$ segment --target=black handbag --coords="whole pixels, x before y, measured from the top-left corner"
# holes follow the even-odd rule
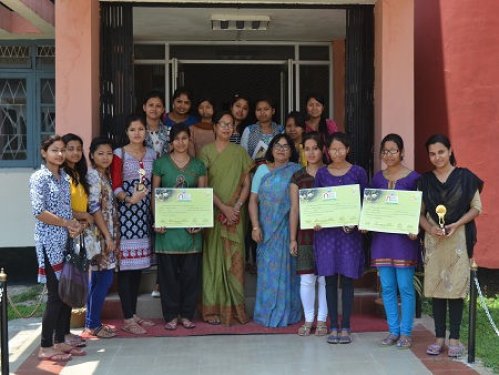
[[[82,233],[80,234],[78,242],[69,237],[64,256],[64,263],[59,282],[58,290],[60,299],[66,304],[74,308],[80,308],[86,305],[88,290],[88,270],[89,262],[86,255],[85,246]]]

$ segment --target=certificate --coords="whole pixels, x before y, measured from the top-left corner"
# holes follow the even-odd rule
[[[162,228],[192,228],[213,227],[213,188],[156,188],[154,192],[155,206],[155,227]]]
[[[421,206],[422,193],[418,191],[388,190],[383,189],[365,189],[364,192],[363,206],[359,225],[359,229],[380,232],[406,234],[417,234],[419,230],[419,221]]]
[[[353,185],[347,185],[309,189],[299,189],[299,195],[300,229],[310,229],[318,225],[324,228],[332,227],[353,226],[358,224],[360,213],[360,187],[357,183]]]

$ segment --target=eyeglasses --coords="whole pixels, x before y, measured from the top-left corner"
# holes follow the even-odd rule
[[[380,152],[382,156],[395,155],[400,151],[398,150],[383,150]]]
[[[289,144],[285,144],[275,143],[274,145],[274,149],[278,151],[289,151],[290,149],[290,148]]]
[[[223,129],[230,129],[234,128],[234,124],[232,123],[226,122],[222,122],[220,121],[216,123]]]
[[[329,149],[329,153],[330,152],[333,154],[342,154],[346,153],[346,148],[340,148],[336,149],[332,148],[334,149]]]

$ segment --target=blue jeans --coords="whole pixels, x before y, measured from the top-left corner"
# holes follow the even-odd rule
[[[91,278],[89,288],[89,293],[87,303],[87,309],[85,327],[92,329],[98,328],[102,325],[101,320],[101,314],[104,302],[113,280],[114,269],[109,270],[95,271],[91,271]]]
[[[397,268],[395,267],[379,267],[378,271],[380,278],[382,290],[382,296],[390,334],[397,336],[402,335],[407,336],[411,336],[415,312],[415,291],[413,281],[415,271],[414,267]],[[399,315],[397,292],[397,286],[400,294],[401,306],[401,314]]]

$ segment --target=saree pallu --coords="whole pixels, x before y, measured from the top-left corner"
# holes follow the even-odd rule
[[[229,325],[235,320],[242,324],[247,323],[248,320],[245,309],[244,284],[244,237],[246,208],[242,206],[240,214],[241,220],[237,224],[229,226],[222,224],[217,218],[220,213],[219,209],[214,210],[215,219],[213,228],[206,229],[204,234],[203,255],[203,281],[202,304],[202,317],[206,321],[218,315],[223,324]],[[230,206],[234,206],[240,195],[244,181],[253,165],[252,161],[242,147],[231,143],[220,153],[216,150],[215,143],[206,146],[201,150],[200,157],[207,167],[209,185],[213,187],[214,193],[221,201]]]
[[[289,163],[287,165],[275,169],[266,174],[262,179],[258,193],[259,205],[259,218],[263,233],[263,241],[257,246],[257,265],[258,269],[256,299],[254,315],[254,321],[268,327],[281,327],[298,322],[301,318],[301,302],[299,294],[299,277],[296,273],[296,259],[289,254],[289,212],[290,208],[289,185],[292,175],[301,168],[299,164]]]

